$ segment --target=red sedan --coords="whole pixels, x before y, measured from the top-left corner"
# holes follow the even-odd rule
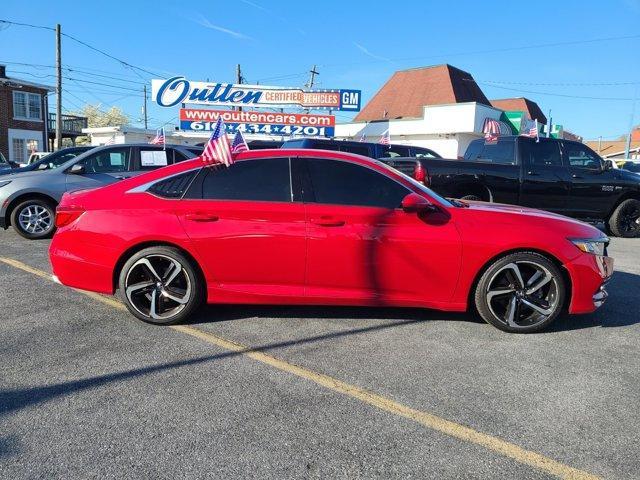
[[[172,324],[186,320],[205,300],[209,303],[399,306],[422,307],[462,312],[474,307],[486,321],[503,330],[522,333],[539,330],[550,324],[564,308],[570,313],[592,312],[606,300],[605,284],[612,273],[612,260],[606,252],[608,240],[599,230],[578,221],[541,211],[505,205],[447,200],[405,175],[369,158],[334,151],[284,149],[251,151],[240,154],[232,167],[205,167],[198,158],[98,189],[64,195],[55,218],[58,230],[49,249],[54,274],[64,285],[109,294],[118,290],[126,306],[138,319],[157,324]]]

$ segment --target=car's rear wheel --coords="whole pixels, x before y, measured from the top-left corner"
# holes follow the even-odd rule
[[[475,292],[475,302],[478,312],[485,321],[504,331],[526,333],[542,330],[554,321],[563,308],[566,291],[565,283],[561,273],[554,263],[542,255],[532,252],[518,252],[498,259],[488,267],[479,280]]]
[[[11,216],[11,223],[17,233],[25,238],[32,240],[39,239],[50,238],[55,231],[55,207],[52,203],[42,199],[34,198],[22,202],[13,209]]]
[[[635,238],[640,236],[640,200],[636,199],[627,199],[619,204],[611,216],[608,223],[610,230],[616,237]]]
[[[179,323],[185,320],[197,310],[204,300],[205,283],[198,269],[180,250],[172,247],[159,246],[147,248],[138,252],[128,259],[120,272],[119,281],[120,295],[130,312],[138,318],[149,323],[167,325]]]

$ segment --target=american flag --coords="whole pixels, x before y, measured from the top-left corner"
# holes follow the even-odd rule
[[[233,155],[250,150],[245,140],[241,131],[238,129],[231,144],[231,154]]]
[[[485,135],[485,140],[488,142],[494,142],[498,140],[498,137],[501,132],[501,127],[500,122],[494,119],[486,118],[483,127],[483,132]]]
[[[211,136],[205,147],[201,157],[204,163],[208,165],[221,164],[228,166],[232,164],[234,160],[231,151],[231,147],[222,117],[219,117],[216,123]]]
[[[165,144],[165,136],[164,127],[161,128],[156,131],[156,136],[148,143],[152,144]]]
[[[538,125],[538,121],[539,120],[535,119],[534,124],[529,130],[529,136],[532,137],[536,137],[536,141],[539,141],[539,134]]]
[[[386,129],[384,133],[382,135],[379,141],[380,144],[386,145],[390,145],[391,141],[390,138],[390,134],[389,129]]]

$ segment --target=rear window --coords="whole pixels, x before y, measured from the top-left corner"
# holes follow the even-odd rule
[[[514,142],[511,140],[499,140],[496,142],[487,142],[484,140],[474,140],[469,146],[464,156],[465,160],[501,164],[515,165]]]

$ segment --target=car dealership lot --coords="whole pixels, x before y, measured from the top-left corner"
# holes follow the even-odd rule
[[[567,476],[573,470],[609,478],[639,478],[640,407],[640,266],[637,240],[613,239],[610,249],[618,270],[610,284],[610,301],[596,314],[559,319],[546,333],[531,335],[506,334],[469,316],[431,311],[392,309],[207,306],[186,330],[150,326],[137,321],[114,304],[54,284],[37,271],[49,271],[46,241],[26,242],[10,231],[0,233],[0,476],[16,478],[51,477],[225,477],[405,477],[548,478],[550,473],[540,467],[548,458],[558,463],[554,472]],[[472,434],[453,435],[458,424],[503,443],[492,449]],[[387,405],[386,400],[421,413],[412,419]],[[340,381],[380,396],[373,399],[344,387]],[[252,347],[252,353],[238,352],[229,341]],[[543,456],[532,460],[516,446]],[[441,419],[456,423],[433,430]]]

